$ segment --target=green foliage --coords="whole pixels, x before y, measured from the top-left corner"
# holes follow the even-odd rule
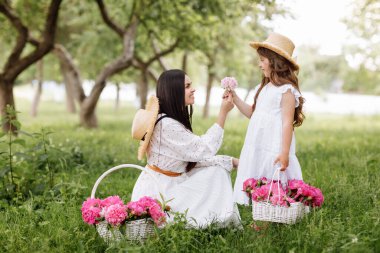
[[[78,147],[73,147],[67,150],[56,147],[50,137],[52,132],[42,128],[40,132],[29,134],[21,130],[21,125],[19,121],[15,120],[16,111],[8,105],[7,110],[8,119],[17,129],[18,137],[14,136],[12,132],[5,133],[0,136],[0,145],[2,152],[0,152],[0,175],[2,182],[0,186],[0,200],[5,203],[17,205],[21,203],[32,196],[43,195],[47,195],[56,196],[67,190],[67,183],[62,183],[61,178],[65,176],[65,172],[72,169],[80,171],[85,161],[83,155]],[[55,175],[60,172],[60,179],[56,180]]]
[[[352,92],[367,93],[375,95],[380,95],[380,74],[378,71],[374,71],[367,69],[364,65],[360,65],[358,69],[348,69],[345,75],[345,81],[343,87],[345,91]]]
[[[301,90],[315,91],[318,92],[325,91],[340,92],[342,91],[355,93],[380,94],[380,75],[377,71],[369,70],[363,63],[357,68],[350,67],[347,61],[343,55],[332,56],[322,55],[318,53],[318,48],[314,47],[301,47],[299,50],[299,63],[301,67],[299,77],[300,86]]]
[[[31,150],[39,143],[46,143],[49,163],[52,168],[60,163],[56,156],[66,159],[55,172],[54,181],[59,189],[58,194],[47,187],[41,195],[31,194],[16,203],[0,201],[0,252],[120,252],[129,251],[158,252],[323,252],[378,252],[380,248],[380,197],[379,151],[377,139],[380,133],[380,123],[379,116],[349,116],[309,115],[301,128],[296,128],[297,148],[297,155],[301,164],[305,181],[322,189],[325,196],[325,202],[322,208],[317,210],[295,225],[285,225],[271,224],[266,231],[257,232],[251,228],[251,209],[247,207],[240,207],[243,229],[220,229],[213,227],[201,230],[186,229],[183,222],[170,226],[158,231],[155,236],[143,244],[122,243],[108,246],[99,238],[95,229],[82,221],[80,210],[82,202],[88,197],[97,178],[106,170],[118,164],[127,163],[142,164],[136,158],[138,143],[132,140],[129,132],[131,125],[134,109],[124,108],[117,112],[112,111],[113,106],[101,103],[99,109],[102,127],[96,130],[88,130],[74,127],[73,123],[75,116],[67,114],[59,105],[51,104],[43,106],[40,119],[34,119],[23,113],[19,117],[23,123],[23,128],[31,132],[40,132],[39,138],[26,137],[25,147],[16,146],[29,155],[42,156],[44,152],[42,147],[36,151]],[[131,193],[139,171],[126,169],[110,175],[100,184],[96,196],[101,198],[117,194],[126,200],[130,199]],[[219,153],[239,157],[249,120],[232,114],[227,120],[223,145]],[[215,118],[204,120],[199,117],[199,108],[195,108],[194,131],[198,134],[203,133],[214,122]],[[23,163],[20,156],[15,155],[15,172],[37,169],[38,157]],[[43,135],[40,130],[42,126],[50,128],[54,134]],[[27,109],[27,103],[19,105],[21,112]],[[236,172],[232,172],[232,178],[236,177]]]
[[[361,58],[360,62],[364,64],[368,69],[380,71],[380,60],[379,56],[380,50],[380,39],[378,35],[380,32],[380,21],[379,17],[380,13],[380,3],[375,0],[356,0],[352,2],[352,14],[344,20],[349,30],[354,36],[351,45],[351,49],[346,53],[355,56],[361,55]]]
[[[334,88],[334,83],[345,81],[345,71],[348,67],[344,57],[340,55],[336,56],[332,56],[320,55],[318,52],[318,48],[310,47],[303,47],[299,49],[299,63],[301,67],[300,69],[299,78],[300,86],[301,90],[318,91],[333,91],[340,90],[341,87]]]

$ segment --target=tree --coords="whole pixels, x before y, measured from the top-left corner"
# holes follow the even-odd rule
[[[171,45],[167,49],[160,51],[151,35],[150,37],[149,35],[153,51],[153,55],[148,59],[144,61],[136,52],[133,62],[133,66],[140,71],[140,81],[138,87],[138,94],[140,98],[140,108],[143,108],[145,106],[147,97],[148,89],[148,79],[149,77],[155,81],[153,82],[157,82],[157,77],[150,68],[155,61],[159,62],[162,69],[166,71],[166,67],[161,58],[168,54],[169,54],[175,50],[179,43],[179,38]]]
[[[256,56],[255,52],[248,46],[248,42],[254,38],[262,38],[266,29],[257,20],[270,19],[275,11],[280,16],[285,12],[281,8],[276,6],[274,1],[259,1],[240,1],[237,3],[225,2],[223,16],[217,16],[213,26],[202,28],[203,39],[208,42],[203,44],[199,49],[205,57],[205,63],[207,67],[206,98],[203,110],[203,117],[208,117],[209,111],[209,102],[211,95],[212,85],[216,79],[221,79],[225,76],[236,76],[239,80],[239,84],[246,87],[250,90],[259,82],[259,77],[256,82],[253,76],[261,76],[256,69],[252,66],[252,62],[255,62]]]
[[[13,91],[15,81],[19,75],[31,65],[39,60],[53,48],[59,10],[62,0],[53,0],[51,1],[47,11],[44,27],[40,39],[35,39],[32,35],[31,28],[25,25],[22,20],[12,7],[9,1],[5,0],[0,0],[0,11],[9,21],[17,32],[17,39],[13,48],[5,63],[0,75],[0,109],[2,117],[4,118],[6,112],[5,110],[7,105],[15,106]],[[16,131],[16,128],[9,122],[4,121],[2,128],[5,131]],[[36,47],[32,50],[23,55],[28,44],[29,42]]]
[[[343,55],[330,56],[328,55],[321,55],[317,52],[320,50],[316,47],[300,47],[298,53],[303,56],[299,58],[299,62],[301,69],[298,77],[299,79],[301,90],[318,91],[340,91],[341,88],[339,84],[343,82],[344,78],[344,72],[347,67],[347,64],[345,60]]]
[[[351,15],[345,21],[348,28],[352,33],[354,38],[352,39],[353,43],[350,48],[348,54],[349,52],[354,59],[361,59],[366,67],[375,70],[380,71],[380,36],[379,38],[380,30],[380,2],[375,0],[357,0],[353,2],[355,6]]]
[[[36,75],[37,87],[36,91],[31,108],[31,115],[32,117],[36,117],[37,115],[37,111],[38,105],[40,101],[40,98],[42,94],[43,75],[43,59],[41,59],[41,60],[37,62],[37,71]]]
[[[96,105],[102,91],[106,84],[106,80],[110,79],[113,75],[126,70],[132,66],[140,70],[140,83],[138,87],[141,98],[140,104],[143,105],[146,98],[148,83],[148,78],[156,80],[156,76],[150,67],[156,62],[163,66],[161,58],[171,52],[176,48],[189,48],[197,39],[200,35],[198,30],[194,29],[194,24],[201,25],[206,23],[203,21],[206,17],[216,11],[219,1],[191,1],[187,4],[175,1],[163,0],[158,1],[146,0],[133,2],[131,6],[126,3],[107,3],[107,7],[102,0],[97,0],[96,2],[104,24],[120,38],[124,40],[123,51],[118,58],[104,65],[102,70],[95,80],[95,84],[89,96],[80,101],[81,107],[81,111],[80,116],[82,125],[86,127],[97,127],[97,122],[95,112]],[[130,21],[127,25],[122,25],[125,19]],[[129,18],[125,18],[125,13],[129,14]],[[117,48],[118,44],[114,42],[113,46]],[[107,53],[109,45],[105,45]],[[161,51],[157,48],[165,48]],[[91,68],[94,69],[93,63]]]

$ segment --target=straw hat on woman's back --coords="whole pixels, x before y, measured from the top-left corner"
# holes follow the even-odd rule
[[[159,102],[157,96],[151,96],[148,100],[146,104],[145,109],[139,109],[135,115],[132,125],[132,135],[133,139],[141,140],[138,151],[138,160],[142,160],[145,154],[151,138],[154,129],[158,114],[159,110]]]
[[[261,42],[255,42],[257,41],[250,42],[250,46],[256,49],[260,47],[266,48],[273,51],[282,56],[286,59],[294,66],[295,70],[299,70],[299,66],[296,62],[294,58],[292,57],[295,46],[293,42],[288,38],[287,37],[277,33],[271,33],[265,41]]]

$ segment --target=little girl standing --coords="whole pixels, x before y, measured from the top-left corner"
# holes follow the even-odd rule
[[[285,171],[286,175],[288,179],[302,179],[301,167],[295,154],[295,140],[293,128],[301,125],[303,121],[304,117],[302,110],[304,100],[301,96],[298,84],[296,73],[299,69],[299,67],[292,57],[294,46],[293,42],[289,38],[273,32],[264,42],[251,42],[250,46],[256,49],[260,59],[259,66],[263,74],[263,78],[260,84],[254,89],[254,104],[250,105],[246,103],[238,97],[234,91],[231,91],[233,97],[233,101],[241,113],[250,119],[244,145],[241,152],[238,170],[234,188],[234,202],[241,204],[248,204],[249,200],[245,192],[242,191],[244,181],[249,178],[257,178],[265,177],[271,179],[276,168],[281,164],[281,170]]]

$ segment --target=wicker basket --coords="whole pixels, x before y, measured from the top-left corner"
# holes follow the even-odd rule
[[[144,241],[150,236],[154,234],[154,223],[152,219],[142,219],[138,220],[126,222],[126,235],[127,240],[134,241]],[[118,227],[114,227],[107,225],[109,224],[105,221],[97,223],[96,228],[100,237],[104,239],[105,242],[109,243],[121,240],[124,236]],[[157,185],[160,192],[162,193],[162,188],[156,178],[151,172],[151,171],[143,167],[137,165],[131,164],[124,164],[113,167],[105,172],[98,178],[93,187],[91,194],[91,198],[95,198],[95,194],[98,186],[103,179],[109,174],[117,170],[124,168],[133,168],[138,169],[147,173],[152,177]]]
[[[305,214],[309,212],[309,208],[303,204],[298,202],[296,203],[291,203],[289,207],[280,206],[276,205],[276,206],[268,202],[259,202],[253,201],[252,206],[253,220],[265,221],[281,223],[290,224],[294,224],[298,219],[302,218]]]
[[[108,223],[106,221],[102,221],[95,225],[98,233],[103,240],[108,243],[110,243],[116,241],[120,241],[123,237],[123,236],[118,227],[110,227]]]
[[[150,237],[154,235],[155,231],[154,230],[154,223],[152,219],[148,218],[149,219],[142,219],[131,221],[126,222],[126,236],[127,240],[132,241],[140,241],[145,240]]]
[[[261,221],[265,221],[289,224],[294,224],[298,220],[302,218],[306,213],[309,213],[309,207],[299,202],[293,203],[290,204],[290,207],[286,207],[277,205],[274,205],[269,202],[269,195],[266,201],[259,202],[255,201],[252,201],[252,210],[253,220]],[[273,179],[277,173],[278,175],[278,182],[279,180],[280,167],[275,172],[271,180],[270,193],[272,188],[273,183]]]

